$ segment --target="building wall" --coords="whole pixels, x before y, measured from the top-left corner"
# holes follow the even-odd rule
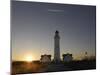
[[[51,62],[51,56],[47,55],[42,55],[44,56],[41,56],[40,62],[44,63],[48,63]]]
[[[63,56],[63,60],[64,62],[68,62],[73,60],[72,54],[66,54],[64,55]]]

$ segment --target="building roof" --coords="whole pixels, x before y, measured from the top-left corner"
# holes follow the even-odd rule
[[[72,54],[68,53],[64,54],[62,55],[64,56],[72,56]]]
[[[45,55],[41,55],[41,57],[48,56],[46,57],[51,57],[51,55],[43,54]]]

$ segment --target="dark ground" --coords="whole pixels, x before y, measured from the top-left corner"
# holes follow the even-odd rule
[[[28,62],[24,62],[18,61],[12,62],[12,75],[21,74],[37,73],[52,72],[64,71],[68,71],[83,70],[96,69],[96,61],[94,60],[86,60],[82,61],[77,61],[65,62],[55,63],[53,62],[49,63],[45,63],[45,64],[38,62],[40,61]]]

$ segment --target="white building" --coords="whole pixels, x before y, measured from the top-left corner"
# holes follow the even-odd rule
[[[73,60],[72,54],[66,53],[68,54],[63,54],[63,61],[65,62],[69,62]]]
[[[51,55],[49,55],[43,54],[45,55],[41,55],[41,57],[40,62],[45,63],[50,63],[51,61]]]

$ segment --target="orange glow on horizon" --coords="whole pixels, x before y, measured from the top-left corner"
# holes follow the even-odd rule
[[[25,57],[25,61],[30,62],[32,62],[34,60],[32,55],[26,55]]]

